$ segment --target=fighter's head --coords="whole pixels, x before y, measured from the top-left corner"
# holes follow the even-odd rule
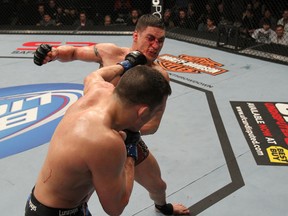
[[[167,98],[172,93],[171,87],[169,83],[161,73],[157,70],[149,66],[145,65],[140,65],[127,70],[123,75],[119,82],[114,89],[114,93],[120,102],[117,104],[124,104],[125,109],[123,110],[128,110],[132,107],[135,111],[137,115],[129,113],[131,117],[125,119],[131,122],[128,129],[132,129],[136,131],[141,130],[139,129],[159,112],[163,112],[165,109]]]
[[[145,14],[140,17],[135,28],[136,31],[140,31],[140,32],[144,30],[148,27],[154,27],[159,28],[165,31],[165,26],[162,20],[162,19],[155,15],[149,14]]]
[[[148,64],[154,61],[158,56],[164,44],[165,36],[165,26],[162,20],[158,16],[150,14],[145,14],[140,17],[137,23],[135,30],[133,34],[133,42],[132,49],[141,51],[146,57],[148,61]]]

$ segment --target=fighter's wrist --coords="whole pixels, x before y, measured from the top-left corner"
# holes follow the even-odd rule
[[[136,156],[130,155],[127,154],[127,158],[129,158],[133,159],[134,162],[136,162],[137,158]]]
[[[127,156],[127,157],[131,157],[135,160],[133,161],[136,161],[138,157],[137,150],[137,145],[133,144],[126,144]]]
[[[121,76],[128,70],[132,67],[132,64],[127,60],[123,60],[125,61],[122,61],[116,64],[118,64],[122,66],[124,70],[122,74],[121,75]]]
[[[51,61],[54,61],[58,59],[59,57],[59,50],[56,48],[52,48],[51,53],[52,53],[52,57]]]
[[[136,162],[134,158],[132,157],[128,157],[127,155],[126,163],[130,165],[128,166],[135,167]]]
[[[125,72],[125,70],[123,66],[118,63],[116,64],[119,68],[119,71],[118,69],[116,73],[117,73],[118,76],[119,74],[120,78]]]

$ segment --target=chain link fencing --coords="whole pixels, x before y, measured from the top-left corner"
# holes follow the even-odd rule
[[[152,13],[162,18],[165,23],[167,30],[167,37],[174,39],[240,54],[288,65],[288,4],[287,0],[280,0],[276,1],[266,0],[147,0],[107,0],[103,1],[97,0],[0,0],[0,34],[74,34],[83,35],[87,34],[128,35],[132,34],[138,17],[147,13]]]

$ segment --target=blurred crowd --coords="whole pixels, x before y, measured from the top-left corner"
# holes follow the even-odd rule
[[[288,0],[282,0],[275,1],[271,0],[203,0],[163,0],[163,19],[167,28],[172,28],[177,27],[195,30],[203,32],[216,33],[219,31],[219,26],[227,25],[237,27],[245,37],[253,39],[257,42],[264,43],[275,43],[288,45]],[[47,26],[62,26],[89,27],[99,25],[107,26],[112,25],[120,25],[135,26],[139,17],[143,14],[151,12],[151,1],[135,0],[107,0],[103,1],[97,0],[0,0],[0,25],[24,25]]]

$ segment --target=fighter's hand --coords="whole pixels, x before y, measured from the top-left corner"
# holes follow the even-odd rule
[[[41,44],[36,50],[34,54],[34,63],[39,66],[40,66],[47,63],[48,62],[54,60],[56,57],[57,53],[53,52],[52,51],[52,46],[48,44]]]
[[[124,70],[123,74],[128,70],[133,67],[137,65],[143,65],[147,63],[147,60],[144,54],[143,54],[139,51],[133,51],[131,52],[125,56],[125,60],[117,64],[123,65]]]
[[[137,147],[138,141],[139,143],[140,137],[141,137],[140,132],[135,132],[128,130],[124,130],[124,131],[126,134],[126,138],[124,142],[125,142],[127,152],[127,156],[130,157],[131,157],[136,161],[138,157]]]

